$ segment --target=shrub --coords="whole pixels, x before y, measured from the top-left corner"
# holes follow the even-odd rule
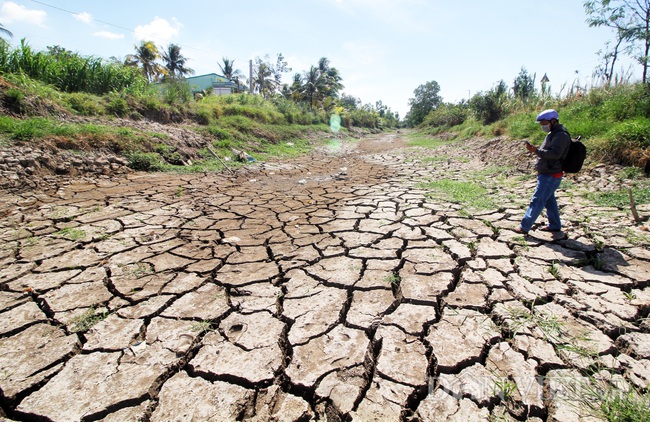
[[[129,106],[127,102],[124,98],[120,97],[116,97],[111,99],[106,108],[108,112],[119,117],[123,117],[129,114],[130,110]]]
[[[501,80],[496,86],[486,93],[480,92],[472,97],[469,104],[470,109],[473,111],[477,119],[481,120],[485,125],[495,122],[503,117],[505,113],[505,102],[507,98],[507,85]]]
[[[25,100],[25,96],[23,92],[17,89],[13,88],[9,88],[6,92],[4,98],[4,102],[5,106],[14,111],[18,113],[24,113],[26,107]]]
[[[467,104],[463,103],[455,104],[443,103],[429,113],[425,118],[424,125],[439,127],[443,126],[450,127],[462,124],[467,119],[468,111]]]
[[[154,153],[134,152],[127,155],[128,162],[128,166],[133,169],[139,171],[156,171],[162,169],[162,164],[160,154]]]
[[[104,109],[97,96],[90,94],[78,92],[79,93],[72,93],[66,96],[66,102],[69,106],[72,109],[78,113],[85,116],[95,116],[104,114]]]

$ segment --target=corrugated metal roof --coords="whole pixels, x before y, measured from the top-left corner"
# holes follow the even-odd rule
[[[224,76],[213,73],[208,74],[184,78],[189,84],[193,91],[197,91],[214,88],[236,88],[237,84],[234,83]]]

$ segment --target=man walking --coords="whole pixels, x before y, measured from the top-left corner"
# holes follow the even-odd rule
[[[536,120],[547,134],[546,138],[539,148],[526,141],[526,147],[528,151],[533,153],[538,157],[535,166],[537,173],[537,185],[529,205],[523,217],[519,228],[513,230],[521,234],[527,234],[545,207],[547,212],[548,225],[540,230],[554,232],[561,231],[562,227],[555,192],[560,185],[564,173],[562,169],[562,160],[566,157],[571,141],[570,135],[559,122],[559,116],[557,110],[549,109],[542,112],[537,116]]]

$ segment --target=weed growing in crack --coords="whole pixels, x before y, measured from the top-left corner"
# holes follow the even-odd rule
[[[184,194],[184,188],[182,186],[178,186],[178,188],[176,190],[176,197],[182,197]]]
[[[74,333],[87,331],[93,326],[99,322],[103,320],[108,316],[108,312],[96,312],[95,308],[91,308],[87,310],[87,311],[73,319],[71,322],[70,332]]]
[[[383,278],[383,281],[387,283],[392,285],[396,285],[399,283],[400,279],[399,275],[392,273],[387,275]]]
[[[507,308],[509,315],[510,322],[509,327],[513,337],[519,333],[523,329],[531,329],[538,328],[543,335],[544,340],[556,343],[563,343],[562,338],[567,334],[563,329],[563,323],[559,320],[557,316],[528,310],[521,308]]]
[[[549,268],[549,273],[557,280],[561,280],[560,269],[560,267],[558,263],[557,262],[553,262],[553,263]]]
[[[476,252],[478,247],[476,242],[474,241],[470,241],[467,245],[472,255],[474,255]]]
[[[25,246],[32,246],[36,245],[39,241],[40,239],[36,237],[32,236],[25,238]]]
[[[65,228],[53,234],[59,236],[60,236],[72,241],[77,241],[84,238],[86,235],[86,231],[76,228],[68,227],[70,228]]]
[[[498,236],[500,233],[500,228],[495,226],[493,223],[487,220],[482,220],[482,221],[486,226],[490,228],[495,236]]]
[[[191,325],[190,328],[191,331],[201,334],[212,330],[212,321],[210,320],[202,320]]]
[[[650,244],[650,236],[637,233],[633,230],[626,228],[626,234],[625,239],[630,243],[637,246],[642,246]]]
[[[637,298],[636,294],[632,292],[623,292],[624,296],[629,300],[633,300]]]
[[[569,405],[579,410],[587,410],[590,416],[612,422],[640,422],[650,420],[650,392],[641,392],[634,388],[627,385],[620,386],[617,382],[605,381],[594,376],[589,376],[582,380],[563,380],[559,382],[564,398]]]
[[[507,378],[500,378],[495,381],[494,390],[494,394],[498,395],[501,400],[506,400],[512,397],[513,393],[517,390],[517,386],[515,382]]]
[[[523,236],[516,236],[511,239],[513,243],[521,248],[522,250],[527,251],[529,250],[529,245],[525,237]]]

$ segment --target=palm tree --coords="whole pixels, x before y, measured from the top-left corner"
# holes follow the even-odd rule
[[[253,77],[253,82],[254,90],[260,93],[263,98],[270,98],[274,93],[276,89],[276,85],[275,80],[273,76],[273,72],[268,63],[264,62],[257,58],[257,69]]]
[[[152,41],[142,41],[140,45],[134,45],[136,53],[128,55],[125,60],[125,65],[132,66],[141,67],[143,75],[151,82],[158,80],[166,74],[166,69],[156,61],[160,56],[158,49]]]
[[[182,78],[183,77],[195,73],[193,69],[185,67],[187,60],[180,52],[180,46],[173,44],[169,44],[167,51],[163,52],[162,57],[165,67],[169,76]]]
[[[0,23],[0,33],[9,37],[13,37],[13,36],[12,32],[8,30]],[[8,44],[4,37],[0,37],[0,42],[2,42],[4,44]]]
[[[224,76],[230,80],[235,82],[237,85],[237,91],[239,92],[240,82],[245,82],[245,78],[239,69],[234,69],[234,61],[224,57],[222,59],[223,65],[219,64],[223,76]]]

